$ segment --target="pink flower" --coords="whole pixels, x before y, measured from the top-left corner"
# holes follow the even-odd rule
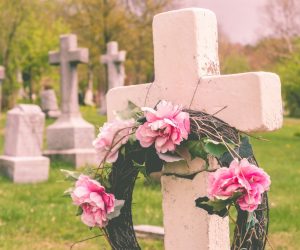
[[[239,162],[236,158],[230,164],[229,168],[221,168],[216,171],[209,176],[209,181],[208,194],[210,199],[227,199],[232,197],[235,192],[239,192],[243,194],[236,200],[242,210],[253,211],[256,209],[261,202],[261,197],[264,192],[268,190],[271,183],[270,178],[264,171],[253,164],[249,163],[247,159],[243,159]]]
[[[106,161],[112,163],[116,161],[118,157],[118,152],[120,148],[123,144],[126,144],[128,140],[133,127],[135,123],[134,120],[126,120],[124,121],[120,120],[116,120],[109,123],[105,123],[103,127],[99,129],[99,133],[97,137],[93,142],[93,145],[97,151],[100,162],[107,156]]]
[[[188,138],[188,135],[190,131],[190,125],[189,114],[181,111],[181,107],[177,105],[174,105],[170,102],[165,101],[161,101],[157,106],[157,110],[150,108],[142,108],[146,113],[146,122],[137,129],[136,134],[136,138],[139,140],[142,147],[149,147],[153,144],[155,144],[156,151],[159,153],[165,153],[168,151],[174,151],[177,145],[179,145],[183,140]]]
[[[82,222],[91,227],[98,226],[102,227],[106,225],[108,220],[107,219],[107,214],[112,213],[114,210],[115,202],[115,198],[113,194],[109,194],[105,192],[105,188],[98,182],[85,175],[80,175],[77,181],[76,180],[75,188],[71,194],[72,199],[74,204],[81,207],[84,210],[81,216]]]

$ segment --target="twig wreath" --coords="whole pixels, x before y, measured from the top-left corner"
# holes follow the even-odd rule
[[[154,109],[146,107],[141,109],[130,102],[127,111],[118,112],[116,120],[104,124],[93,144],[97,151],[100,159],[100,166],[95,169],[89,169],[82,173],[63,170],[68,179],[75,181],[75,186],[67,190],[66,194],[71,196],[74,205],[78,206],[78,213],[81,217],[82,222],[91,228],[98,227],[106,238],[113,250],[140,249],[133,227],[132,216],[132,195],[136,179],[140,172],[146,177],[153,172],[161,171],[165,162],[186,161],[180,149],[187,149],[192,159],[198,156],[207,162],[203,171],[209,171],[208,197],[200,197],[195,200],[195,206],[205,210],[211,215],[215,214],[222,217],[229,216],[235,226],[231,249],[264,249],[266,244],[269,219],[269,213],[267,193],[270,185],[270,178],[257,164],[247,135],[241,132],[214,116],[201,112],[183,108],[179,106],[163,100],[158,103]],[[212,169],[209,164],[209,157],[215,157],[220,168]],[[237,211],[237,219],[233,219],[228,211],[234,207]]]

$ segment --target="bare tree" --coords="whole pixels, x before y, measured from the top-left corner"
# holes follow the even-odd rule
[[[294,51],[293,40],[295,37],[300,35],[300,0],[269,0],[264,7],[265,19],[270,30],[272,36],[276,38],[283,39],[287,50],[290,54]]]

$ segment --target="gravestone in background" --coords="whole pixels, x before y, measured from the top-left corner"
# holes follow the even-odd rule
[[[5,78],[5,68],[2,66],[0,66],[0,85],[2,83]]]
[[[4,154],[0,158],[0,170],[16,183],[30,183],[44,181],[48,179],[49,165],[49,159],[42,156],[43,136],[45,121],[45,115],[41,110],[39,106],[35,105],[21,104],[8,112],[5,131],[5,139]]]
[[[101,56],[100,60],[102,64],[108,65],[107,66],[107,67],[108,90],[117,87],[124,86],[125,80],[126,75],[125,72],[124,62],[126,58],[126,51],[119,51],[118,48],[118,43],[114,41],[107,43],[107,54]],[[105,93],[102,93],[101,98],[101,108],[100,113],[105,114],[106,114],[106,98],[104,94]]]
[[[276,74],[263,72],[219,76],[219,67],[217,33],[217,23],[215,15],[211,11],[197,8],[190,8],[162,13],[155,16],[153,22],[155,81],[151,84],[146,84],[112,89],[107,93],[108,117],[110,121],[114,118],[114,111],[123,110],[127,105],[129,100],[139,106],[155,107],[159,100],[167,100],[191,109],[213,114],[238,129],[246,132],[269,131],[278,129],[282,124],[282,108],[280,79]],[[195,206],[195,199],[207,195],[207,187],[208,173],[202,171],[205,167],[205,162],[199,158],[187,162],[183,161],[165,165],[161,176],[163,199],[164,229],[165,236],[164,241],[166,250],[180,250],[184,249],[193,250],[208,250],[230,249],[228,218],[221,218],[215,215],[209,215],[206,211]],[[196,176],[192,180],[188,177],[192,175]],[[222,112],[216,113],[222,109]]]
[[[61,113],[58,106],[57,101],[56,95],[54,89],[48,88],[50,89],[46,89],[42,90],[41,95],[41,106],[42,110],[47,116],[48,117],[53,118],[57,118],[59,117]]]
[[[85,93],[84,100],[84,104],[88,106],[93,106],[91,107],[95,106],[94,100],[93,89],[93,80],[91,76],[88,83],[88,87]]]
[[[50,64],[56,65],[60,65],[61,89],[61,111],[62,113],[55,123],[51,125],[47,128],[47,149],[44,153],[52,157],[58,157],[64,160],[72,162],[77,167],[83,166],[89,164],[97,164],[96,153],[92,145],[92,142],[95,137],[95,131],[94,126],[83,119],[79,110],[78,95],[78,87],[77,64],[88,62],[88,49],[77,47],[77,36],[72,34],[70,35],[64,35],[60,36],[60,51],[56,52],[49,52],[49,58]]]

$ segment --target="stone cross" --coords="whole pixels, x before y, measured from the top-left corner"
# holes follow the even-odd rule
[[[154,107],[158,101],[164,99],[194,110],[204,111],[210,114],[214,114],[226,106],[227,108],[215,115],[240,130],[249,132],[277,130],[282,124],[282,108],[280,78],[275,74],[262,72],[219,76],[218,46],[217,37],[217,22],[214,13],[209,10],[194,8],[171,11],[155,15],[153,22],[155,80],[152,84],[146,84],[117,88],[110,90],[107,96],[108,115],[109,121],[114,118],[114,110],[123,110],[129,100],[140,106]],[[207,172],[199,172],[203,165],[203,159],[196,158],[188,165],[182,162],[165,166],[161,180],[162,184],[165,239],[165,250],[187,249],[191,250],[204,249],[214,250],[230,248],[228,219],[209,215],[203,210],[195,207],[195,198],[207,195]],[[180,178],[177,174],[181,176],[194,174],[194,179]]]
[[[51,156],[60,157],[65,160],[72,162],[77,167],[78,167],[88,164],[96,164],[96,154],[92,144],[92,142],[95,136],[94,126],[85,121],[81,116],[79,109],[78,98],[78,89],[77,64],[80,63],[88,63],[88,50],[84,48],[77,48],[77,36],[72,34],[70,35],[62,35],[60,38],[60,52],[49,52],[49,60],[52,65],[60,65],[61,87],[61,108],[62,114],[56,122],[47,128],[47,141],[48,147],[44,154]]]
[[[60,51],[49,52],[49,60],[50,64],[55,65],[60,65],[61,85],[61,103],[62,115],[67,115],[67,116],[79,114],[78,93],[78,83],[77,68],[77,64],[82,63],[88,63],[88,58],[89,56],[88,49],[84,48],[77,48],[77,39],[76,35],[71,35],[62,35],[60,38]]]
[[[45,115],[37,105],[21,104],[9,111],[7,114],[5,133],[5,139],[4,154],[0,158],[0,169],[15,182],[20,183],[27,183],[44,181],[48,179],[49,165],[49,159],[42,156],[43,137],[45,121]]]
[[[107,65],[108,73],[108,89],[110,89],[116,87],[122,86],[124,85],[125,75],[124,63],[126,56],[126,51],[119,51],[118,48],[118,43],[114,41],[107,43],[107,54],[101,56],[101,63],[105,64]]]
[[[119,51],[118,48],[118,43],[114,41],[107,43],[107,54],[100,57],[100,62],[107,65],[108,90],[113,88],[116,87],[124,86],[125,78],[125,72],[124,63],[126,56],[126,51]],[[102,114],[106,114],[106,99],[105,92],[101,92],[101,106],[100,113]]]

